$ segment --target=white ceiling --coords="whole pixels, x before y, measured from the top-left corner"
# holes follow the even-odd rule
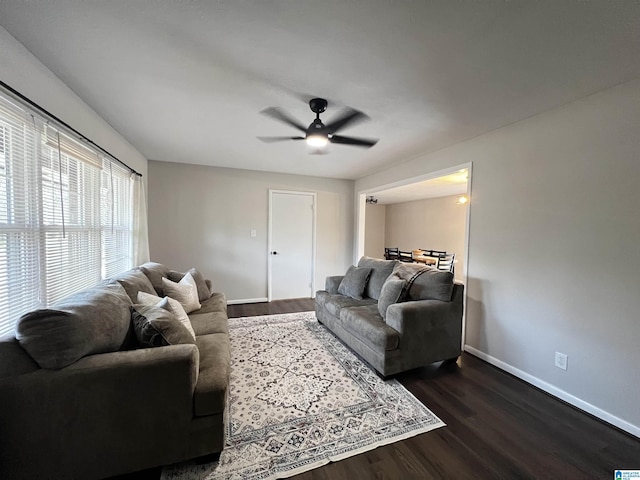
[[[391,164],[459,142],[640,76],[640,2],[541,0],[520,1],[298,0],[137,1],[1,0],[0,24],[149,159],[352,179],[378,171]],[[333,103],[322,118],[329,119],[345,104],[367,113],[372,120],[340,133],[381,139],[371,150],[332,144],[328,155],[309,155],[303,142],[264,144],[256,136],[298,134],[294,129],[258,114],[266,107],[279,106],[307,125],[314,117],[302,99],[321,95]]]

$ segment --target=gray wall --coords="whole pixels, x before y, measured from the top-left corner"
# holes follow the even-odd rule
[[[99,116],[23,46],[8,33],[4,28],[0,27],[0,68],[1,80],[50,112],[145,176],[147,172],[147,160],[106,122]]]
[[[387,205],[385,222],[386,226],[385,245],[399,248],[406,251],[422,248],[442,250],[456,254],[455,275],[457,281],[463,282],[465,233],[466,227],[466,205],[460,205],[456,204],[457,196],[442,197]]]
[[[386,206],[381,204],[366,204],[365,211],[365,238],[364,255],[375,258],[384,258],[385,238],[385,224]]]
[[[637,211],[640,200],[640,81],[636,80],[425,156],[356,181],[356,192],[366,191],[385,184],[473,161],[470,215],[466,348],[478,355],[573,404],[640,436],[640,413],[636,399],[640,398],[640,320],[640,279],[640,224]],[[568,371],[553,367],[555,351],[568,354]]]
[[[267,298],[267,255],[268,189],[276,189],[317,192],[316,261],[316,289],[324,288],[325,276],[344,273],[351,263],[353,239],[353,181],[261,172],[173,163],[149,161],[149,230],[151,259],[168,265],[172,268],[182,270],[195,266],[214,282],[216,290],[224,291],[229,301]],[[258,230],[255,238],[249,237],[252,229]]]

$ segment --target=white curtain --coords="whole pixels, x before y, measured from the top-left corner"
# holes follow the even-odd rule
[[[135,267],[149,261],[149,247],[148,234],[147,211],[146,194],[144,186],[144,182],[142,176],[132,173],[131,177],[133,186],[132,191],[133,208],[134,210],[132,248],[133,246],[133,263]]]

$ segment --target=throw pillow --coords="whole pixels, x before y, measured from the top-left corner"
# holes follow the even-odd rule
[[[147,293],[145,292],[139,291],[137,297],[136,303],[139,304],[152,306],[157,304],[163,298],[156,295]]]
[[[398,278],[392,275],[387,279],[383,285],[380,293],[380,297],[378,301],[378,310],[383,319],[386,319],[386,312],[388,307],[392,304],[399,302],[407,283],[404,279]]]
[[[179,302],[169,297],[160,298],[160,297],[142,292],[138,292],[137,303],[152,306],[158,306],[173,313],[177,318],[187,329],[195,341],[195,333],[188,316]]]
[[[210,288],[207,284],[207,280],[203,276],[194,266],[185,273],[178,272],[170,270],[168,274],[168,279],[174,282],[179,282],[185,277],[186,273],[190,273],[195,280],[198,292],[198,300],[201,302],[211,297],[211,292]]]
[[[174,314],[158,306],[136,305],[134,307],[130,307],[133,326],[136,336],[141,347],[145,348],[181,344],[193,344],[194,340],[185,326],[176,318]]]
[[[363,295],[367,282],[372,270],[371,268],[358,267],[351,265],[347,271],[338,288],[338,293],[359,300],[363,299]]]
[[[196,283],[191,273],[187,273],[178,283],[172,281],[167,278],[162,278],[163,292],[164,290],[165,295],[179,301],[187,313],[192,312],[201,308],[198,298],[198,291]]]

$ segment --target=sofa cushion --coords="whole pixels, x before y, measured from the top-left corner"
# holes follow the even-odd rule
[[[142,292],[138,292],[137,303],[150,306],[157,306],[165,309],[174,314],[179,321],[185,326],[195,341],[195,332],[194,332],[188,316],[181,305],[177,300],[167,297],[160,298],[160,297]]]
[[[206,300],[201,302],[201,307],[198,311],[191,312],[191,316],[192,315],[215,312],[223,312],[226,317],[227,310],[227,306],[226,297],[224,293],[219,292],[217,293],[213,293],[210,298]]]
[[[395,260],[384,260],[371,258],[366,256],[359,259],[358,267],[371,268],[372,270],[370,277],[365,290],[365,296],[378,300],[382,286],[388,277],[392,272],[394,267],[398,262]]]
[[[129,308],[132,304],[124,288],[119,283],[115,282],[78,292],[54,304],[51,309],[36,310],[23,315],[18,321],[16,327],[16,337],[21,345],[42,368],[51,369],[61,369],[87,355],[115,351],[119,350],[127,338],[131,321]]]
[[[190,314],[189,317],[196,336],[205,335],[213,333],[220,333],[229,334],[228,321],[226,313],[220,312],[209,312],[211,313],[194,314]]]
[[[155,290],[157,294],[162,297],[165,295],[163,289],[162,282],[162,278],[168,277],[169,269],[168,267],[162,264],[155,262],[148,262],[144,264],[139,266],[140,270],[147,276]]]
[[[322,304],[326,310],[326,311],[337,318],[340,318],[340,312],[343,308],[348,307],[377,304],[376,300],[369,298],[364,298],[359,300],[339,294],[330,294],[321,291],[317,293],[317,297],[321,306]]]
[[[386,317],[386,311],[389,305],[396,303],[400,300],[404,292],[406,285],[406,281],[395,276],[391,275],[385,282],[382,287],[379,300],[378,301],[378,311],[384,320]]]
[[[188,272],[178,283],[172,281],[167,278],[162,278],[163,288],[165,295],[178,301],[187,313],[200,309],[201,305],[198,298],[198,290],[193,276]]]
[[[357,337],[364,343],[374,350],[379,351],[383,350],[386,351],[397,349],[399,344],[399,336],[397,331],[384,322],[378,311],[377,304],[344,308],[340,313],[341,324],[343,328]]]
[[[144,348],[183,344],[194,344],[195,340],[185,326],[176,318],[174,314],[158,306],[136,305],[131,308],[131,316],[134,330],[140,346]]]
[[[371,268],[360,267],[356,267],[352,265],[348,269],[344,277],[338,287],[338,293],[345,295],[358,300],[362,299],[368,279],[371,273]]]
[[[194,394],[194,415],[203,416],[217,414],[224,411],[230,372],[230,348],[228,335],[220,333],[198,336],[196,342],[200,355],[199,374]]]
[[[190,273],[195,280],[198,292],[198,298],[200,302],[204,301],[210,297],[212,292],[207,284],[207,280],[203,276],[195,267],[194,267],[183,273],[172,270],[169,271],[168,275],[168,279],[174,282],[180,282],[187,273]]]
[[[452,273],[447,271],[442,271],[421,265],[415,264],[400,263],[394,268],[393,275],[406,280],[407,284],[405,296],[405,300],[424,300],[429,299],[445,301],[451,301],[451,297],[453,291],[454,277]]]
[[[133,303],[137,302],[137,293],[140,291],[151,294],[156,294],[154,288],[146,275],[139,269],[132,269],[114,276],[113,279],[119,282],[124,288]]]

